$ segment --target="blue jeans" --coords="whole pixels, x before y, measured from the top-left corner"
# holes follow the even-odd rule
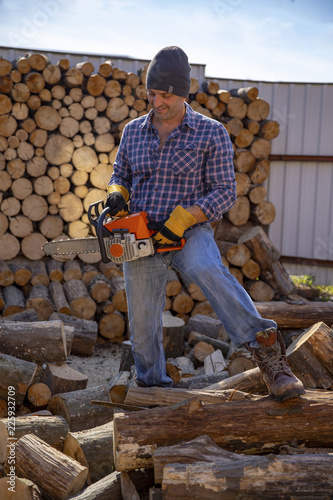
[[[251,342],[251,347],[256,347],[255,332],[277,326],[273,320],[261,318],[248,294],[245,290],[222,263],[220,252],[215,242],[212,228],[208,223],[189,230],[185,233],[186,243],[182,250],[169,252],[157,253],[151,256],[124,263],[124,272],[128,306],[129,323],[133,354],[137,371],[137,380],[148,385],[172,386],[172,380],[166,373],[165,358],[162,343],[163,334],[162,327],[162,312],[165,306],[165,292],[167,269],[171,267],[185,274],[191,283],[195,283],[199,286],[225,328],[231,340],[236,346]]]

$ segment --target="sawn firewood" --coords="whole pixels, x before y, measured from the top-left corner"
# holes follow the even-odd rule
[[[215,405],[203,405],[198,399],[168,407],[129,413],[119,413],[114,416],[114,451],[117,470],[124,471],[142,467],[151,467],[153,463],[153,454],[158,446],[177,444],[181,441],[207,434],[220,446],[230,451],[249,453],[258,453],[276,451],[282,445],[296,440],[308,446],[332,446],[333,424],[331,419],[333,399],[330,391],[324,392],[309,391],[304,397],[282,403],[266,398],[254,401],[232,401]]]

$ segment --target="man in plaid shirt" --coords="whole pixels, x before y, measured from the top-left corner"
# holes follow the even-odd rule
[[[132,213],[146,210],[150,223],[148,227],[156,231],[153,237],[156,246],[170,245],[185,238],[186,243],[182,250],[164,252],[124,263],[124,272],[133,355],[136,367],[138,384],[144,386],[172,386],[172,379],[166,374],[165,358],[162,343],[162,314],[165,304],[165,289],[167,270],[172,267],[184,275],[189,281],[198,284],[223,324],[231,340],[236,346],[246,344],[261,368],[265,382],[276,399],[283,400],[305,393],[302,384],[291,372],[286,362],[284,344],[274,321],[260,317],[249,295],[223,264],[210,223],[221,219],[223,214],[231,208],[236,200],[236,186],[233,163],[233,148],[229,137],[223,125],[192,110],[186,102],[190,88],[190,66],[186,55],[180,47],[172,46],[159,51],[149,65],[146,78],[149,102],[152,108],[148,115],[133,120],[125,126],[108,189],[107,203],[113,216],[128,210],[128,202]]]

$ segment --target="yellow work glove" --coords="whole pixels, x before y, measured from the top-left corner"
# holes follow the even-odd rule
[[[129,199],[129,194],[126,188],[120,185],[111,185],[107,187],[108,194],[107,199],[105,203],[105,208],[108,207],[110,208],[109,215],[112,217],[119,217],[124,216],[128,214],[128,207],[127,203]]]
[[[179,242],[182,238],[186,229],[196,223],[196,218],[185,209],[178,205],[172,212],[169,217],[163,225],[159,230],[153,237],[154,241],[160,246],[172,245],[176,242]]]

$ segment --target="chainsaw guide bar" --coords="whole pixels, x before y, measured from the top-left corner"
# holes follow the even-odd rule
[[[81,254],[96,253],[100,252],[100,246],[97,238],[91,237],[89,238],[83,238],[71,239],[59,240],[45,243],[43,249],[47,255],[64,255]]]

